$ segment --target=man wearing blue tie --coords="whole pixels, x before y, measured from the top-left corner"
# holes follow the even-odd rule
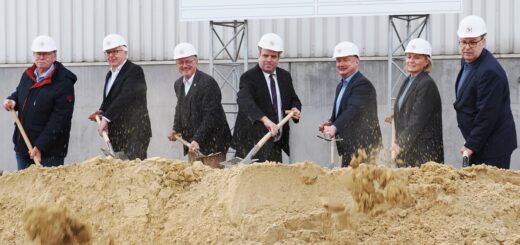
[[[502,67],[489,51],[485,49],[487,32],[484,20],[477,16],[468,16],[460,21],[458,32],[460,51],[462,55],[461,63],[462,67],[458,75],[455,86],[456,98],[454,105],[457,115],[458,126],[465,140],[464,146],[460,150],[461,154],[469,156],[470,165],[483,163],[501,168],[509,169],[511,155],[517,146],[516,130],[510,106],[510,99],[508,79]]]
[[[339,137],[344,140],[337,142],[338,153],[342,156],[342,167],[347,167],[351,159],[356,153],[358,149],[363,149],[369,154],[377,154],[381,146],[381,133],[377,115],[377,102],[375,89],[371,82],[363,75],[359,71],[359,52],[357,46],[350,42],[342,42],[335,46],[333,58],[336,58],[336,69],[341,78],[341,80],[337,87],[331,117],[319,126],[319,130],[324,134],[333,137]]]

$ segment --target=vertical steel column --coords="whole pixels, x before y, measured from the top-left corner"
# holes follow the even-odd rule
[[[408,75],[402,61],[405,48],[410,39],[422,37],[427,40],[429,40],[431,36],[431,25],[429,20],[430,14],[426,14],[424,15],[389,15],[388,34],[388,52],[387,57],[388,61],[387,70],[388,68],[387,85],[387,102],[388,114],[393,113],[394,95],[397,95],[397,86],[401,81],[403,76],[407,76]],[[405,33],[401,34],[398,27],[403,27],[403,25],[398,25],[398,21],[404,21],[404,29]],[[399,75],[394,83],[393,74],[393,69],[395,68],[399,71]],[[395,35],[399,43],[394,44],[394,35]],[[398,53],[399,50],[403,51]]]

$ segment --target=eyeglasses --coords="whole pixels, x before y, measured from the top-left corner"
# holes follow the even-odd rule
[[[121,49],[117,49],[119,50],[111,50],[105,51],[105,53],[107,56],[112,54],[115,55],[116,55],[120,52],[125,51]]]
[[[54,52],[35,52],[32,54],[36,57],[37,57],[41,56],[46,58],[47,57],[51,56]]]
[[[479,42],[480,42],[485,39],[483,38],[479,39],[481,40],[475,41],[468,41],[460,40],[459,42],[459,46],[462,47],[466,46],[467,45],[472,48],[475,48]]]
[[[192,64],[195,60],[196,59],[189,59],[185,60],[176,60],[176,64],[179,65],[188,65]]]

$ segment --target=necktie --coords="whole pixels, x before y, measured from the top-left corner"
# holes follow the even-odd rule
[[[404,99],[406,96],[408,91],[411,86],[414,79],[415,79],[414,77],[410,77],[406,86],[406,87],[398,101],[398,107],[400,111],[403,101],[404,103]]]
[[[464,64],[464,66],[462,74],[459,80],[459,82],[457,88],[457,97],[459,97],[462,86],[464,83],[471,70],[471,66],[468,64]]]
[[[335,117],[337,118],[341,104],[342,98],[345,91],[348,85],[349,81],[346,79],[344,80],[342,80],[342,86],[340,91],[336,100],[335,107]]]
[[[275,111],[275,118],[276,124],[278,121],[278,105],[276,89],[276,85],[273,77],[274,75],[275,74],[271,74],[269,75],[270,81],[270,89],[272,102],[274,113]]]

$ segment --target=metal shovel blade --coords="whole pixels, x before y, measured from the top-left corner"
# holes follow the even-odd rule
[[[468,167],[469,165],[469,157],[467,156],[463,156],[462,165],[462,167]]]
[[[212,157],[217,155],[221,153],[220,152],[214,153],[208,154],[210,155],[205,155],[201,153],[201,152],[197,150],[198,151],[195,151],[196,154],[195,159],[203,159]]]
[[[233,158],[228,160],[220,163],[222,165],[226,167],[227,168],[234,166],[235,166],[240,163],[245,164],[250,164],[255,162],[259,160],[258,159],[244,158],[244,159],[239,157],[235,157]]]
[[[469,153],[466,151],[463,152],[463,158],[462,165],[463,169],[464,167],[468,167],[469,165]]]
[[[129,160],[128,156],[123,152],[115,152],[102,148],[101,149],[101,150],[105,156],[109,156],[116,159],[127,160]]]

